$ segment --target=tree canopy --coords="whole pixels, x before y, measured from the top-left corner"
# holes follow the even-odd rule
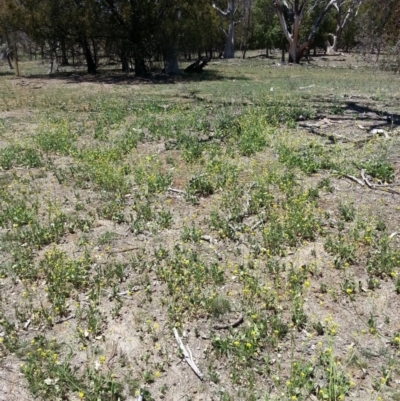
[[[118,63],[124,71],[134,70],[137,75],[147,74],[155,62],[163,63],[165,72],[169,74],[179,74],[178,59],[184,57],[189,61],[193,58],[199,58],[205,53],[209,56],[234,57],[237,50],[242,50],[244,56],[247,49],[264,48],[268,57],[269,50],[275,48],[289,51],[289,61],[298,62],[308,48],[323,48],[327,51],[337,52],[339,48],[349,49],[355,47],[380,54],[382,50],[398,52],[400,35],[400,3],[396,0],[342,0],[200,0],[195,2],[187,0],[0,0],[0,40],[11,48],[21,47],[51,60],[56,59],[65,64],[81,61],[86,64],[88,73],[95,73],[100,65],[105,62]]]

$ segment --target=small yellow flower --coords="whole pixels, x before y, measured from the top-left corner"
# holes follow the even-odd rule
[[[158,371],[155,372],[155,376],[156,378],[160,377],[161,373]]]
[[[80,391],[78,394],[78,397],[81,399],[83,399],[85,395],[84,394],[84,393]]]
[[[106,359],[105,356],[104,357],[103,355],[99,357],[99,361],[102,365],[104,363]]]
[[[240,341],[236,341],[233,343],[236,347],[239,346],[240,343],[238,342]]]

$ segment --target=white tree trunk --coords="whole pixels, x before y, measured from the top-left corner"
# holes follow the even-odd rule
[[[337,11],[336,19],[337,23],[336,29],[334,34],[329,34],[333,39],[333,43],[334,44],[330,45],[329,40],[326,47],[326,53],[329,54],[336,53],[341,35],[347,23],[350,19],[358,14],[359,9],[362,4],[364,0],[336,0],[333,5]],[[343,17],[343,11],[347,5],[347,10]]]
[[[235,25],[236,23],[234,18],[235,12],[235,0],[228,0],[227,8],[225,12],[219,8],[213,3],[213,8],[218,11],[219,14],[224,18],[228,20],[228,31],[223,30],[226,38],[225,40],[225,44],[223,57],[227,59],[234,58],[235,46]]]
[[[224,52],[223,56],[227,59],[232,58],[234,58],[235,48],[234,43],[235,45],[235,25],[233,20],[229,22],[228,34],[227,32],[226,38]]]
[[[329,39],[326,40],[325,45],[326,49],[325,50],[325,54],[330,55],[334,54],[336,53],[338,38],[336,35],[332,34],[328,34],[329,37],[332,37],[332,45],[329,40]]]
[[[284,0],[272,0],[275,6],[282,30],[289,43],[289,62],[299,63],[304,52],[312,41],[318,28],[329,9],[338,0],[327,0],[327,4],[321,12],[318,18],[312,27],[311,30],[306,39],[302,44],[299,44],[299,36],[301,24],[307,0],[289,2],[289,4]],[[292,17],[292,23],[290,31],[289,31],[284,14],[283,7],[289,10]]]

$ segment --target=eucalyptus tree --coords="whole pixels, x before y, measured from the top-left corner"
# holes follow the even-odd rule
[[[301,38],[301,29],[304,16],[307,11],[308,1],[306,0],[272,0],[278,16],[282,30],[289,44],[289,61],[292,62],[298,63],[303,55],[304,51],[310,46],[317,31],[330,8],[335,4],[337,0],[315,0],[311,7],[321,6],[321,10],[317,17],[306,34],[304,39]]]
[[[362,4],[364,0],[337,0],[332,4],[336,11],[336,28],[334,32],[329,32],[328,36],[332,38],[332,44],[328,43],[327,49],[327,53],[336,52],[343,32],[345,28],[357,15]]]
[[[224,48],[223,57],[227,59],[234,57],[235,51],[235,26],[242,21],[242,19],[238,12],[239,10],[239,0],[227,0],[225,9],[223,9],[215,3],[212,4],[213,7],[226,22],[227,28],[221,26],[220,28],[223,33],[225,37],[225,44]]]

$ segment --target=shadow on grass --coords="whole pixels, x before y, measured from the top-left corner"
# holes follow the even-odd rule
[[[358,114],[358,115],[367,119],[372,119],[377,120],[377,124],[372,125],[371,128],[379,128],[395,126],[400,126],[400,114],[387,111],[383,111],[367,105],[360,104],[356,102],[351,101],[347,101],[345,109],[352,111]],[[377,116],[374,118],[372,117]]]
[[[171,84],[187,82],[216,81],[228,81],[233,79],[238,80],[248,80],[250,79],[242,76],[232,76],[220,73],[215,70],[210,69],[199,73],[186,73],[182,71],[180,76],[170,76],[163,74],[156,73],[141,77],[137,77],[132,73],[128,74],[119,70],[99,70],[98,74],[92,75],[79,71],[61,72],[49,75],[45,74],[35,74],[20,77],[32,80],[60,80],[69,83],[97,83],[117,85],[142,84]]]
[[[328,98],[323,96],[311,96],[306,100],[315,106],[320,110],[319,114],[323,117],[330,116],[328,117],[340,120],[354,120],[355,114],[359,120],[363,120],[376,121],[376,124],[372,125],[371,128],[379,128],[393,126],[400,126],[400,112],[385,111],[370,104],[365,104],[359,101],[347,100],[343,101],[333,97]],[[335,107],[340,108],[340,113],[331,111]],[[365,97],[364,99],[369,99],[369,97]]]
[[[0,77],[7,76],[12,76],[14,75],[14,71],[12,70],[8,70],[10,71],[0,71]]]

